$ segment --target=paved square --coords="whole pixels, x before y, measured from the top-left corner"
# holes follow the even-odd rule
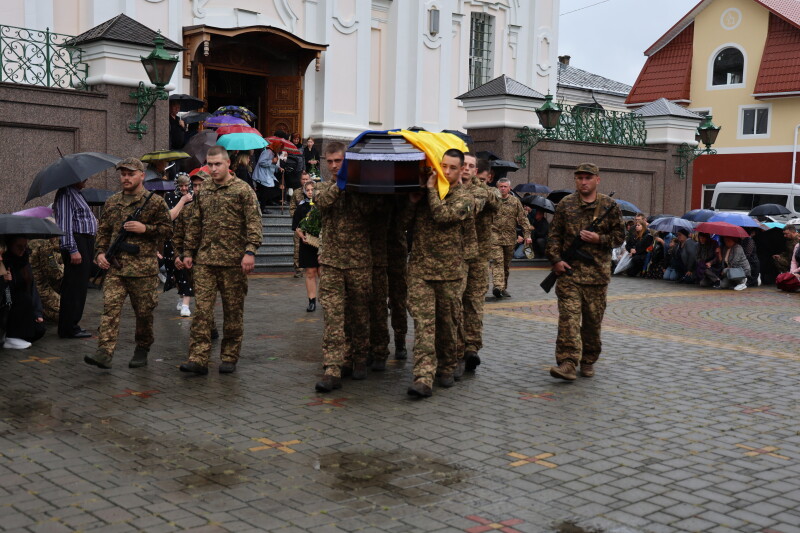
[[[125,309],[114,369],[106,372],[82,363],[83,355],[95,349],[96,340],[59,340],[52,325],[45,338],[26,351],[0,350],[0,529],[11,531],[340,531],[675,532],[679,531],[800,533],[800,385],[800,296],[762,287],[741,292],[707,290],[664,282],[614,278],[610,287],[602,357],[595,377],[568,383],[551,379],[557,315],[555,297],[539,290],[544,270],[515,268],[511,273],[510,299],[487,298],[483,365],[451,390],[436,389],[432,399],[414,402],[406,396],[411,362],[390,361],[388,369],[322,397],[312,390],[320,371],[321,310],[307,314],[303,281],[283,275],[256,275],[251,279],[242,362],[234,375],[187,376],[176,367],[186,357],[190,320],[176,316],[174,291],[160,296],[155,343],[148,368],[127,369],[134,348],[132,311]],[[83,326],[96,329],[101,305],[100,293],[91,290]]]

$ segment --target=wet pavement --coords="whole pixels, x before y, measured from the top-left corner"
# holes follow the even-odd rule
[[[81,362],[97,340],[59,340],[52,329],[28,351],[0,350],[0,530],[17,531],[418,531],[606,533],[683,531],[800,533],[800,296],[762,287],[741,292],[706,290],[658,281],[613,279],[604,331],[604,352],[595,377],[565,384],[549,377],[557,328],[555,298],[538,289],[544,270],[516,269],[511,274],[510,299],[487,298],[486,345],[478,371],[449,390],[435,389],[433,398],[416,402],[406,397],[411,361],[391,361],[387,370],[323,396],[312,390],[320,369],[321,310],[307,314],[303,282],[285,275],[256,275],[250,281],[242,362],[234,375],[187,376],[176,369],[186,354],[190,319],[179,318],[174,291],[161,297],[149,367],[133,370],[126,367],[133,350],[133,314],[126,310],[113,369],[105,372]],[[91,290],[83,326],[96,329],[101,305],[100,294]]]

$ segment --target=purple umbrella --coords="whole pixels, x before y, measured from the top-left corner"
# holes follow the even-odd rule
[[[20,216],[26,216],[40,218],[44,218],[53,217],[53,211],[51,208],[43,206],[39,206],[31,208],[12,213],[12,214]]]
[[[149,181],[144,181],[144,188],[151,191],[171,191],[175,190],[175,182],[171,180],[170,181],[160,180],[153,180]]]
[[[224,126],[237,125],[249,125],[245,120],[233,116],[225,115],[220,115],[216,116],[213,116],[206,120],[205,125],[208,128],[216,128]]]

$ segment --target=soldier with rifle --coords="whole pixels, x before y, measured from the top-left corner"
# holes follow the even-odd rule
[[[122,191],[113,195],[106,201],[103,212],[98,224],[95,263],[106,272],[103,286],[104,308],[99,328],[97,352],[84,358],[85,363],[109,370],[117,341],[122,305],[129,294],[136,317],[135,350],[128,367],[135,368],[145,366],[150,346],[153,342],[153,310],[157,304],[158,268],[157,253],[172,234],[172,223],[166,203],[161,197],[148,192],[143,187],[145,166],[141,161],[135,158],[127,158],[117,164]]]
[[[546,254],[552,265],[552,274],[542,284],[542,288],[549,293],[553,279],[557,279],[556,286],[559,316],[556,355],[557,366],[551,367],[550,373],[553,377],[571,381],[576,379],[578,366],[582,377],[594,376],[594,366],[601,352],[601,324],[606,306],[607,287],[611,276],[611,250],[624,242],[624,230],[620,210],[612,197],[596,192],[600,179],[598,166],[584,162],[574,171],[576,191],[559,202],[549,231]]]

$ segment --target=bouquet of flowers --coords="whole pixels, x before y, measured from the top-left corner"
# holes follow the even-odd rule
[[[298,226],[306,235],[306,241],[308,245],[319,247],[320,242],[319,237],[321,231],[322,221],[320,213],[312,201],[311,203],[311,208],[307,215],[299,222]]]

